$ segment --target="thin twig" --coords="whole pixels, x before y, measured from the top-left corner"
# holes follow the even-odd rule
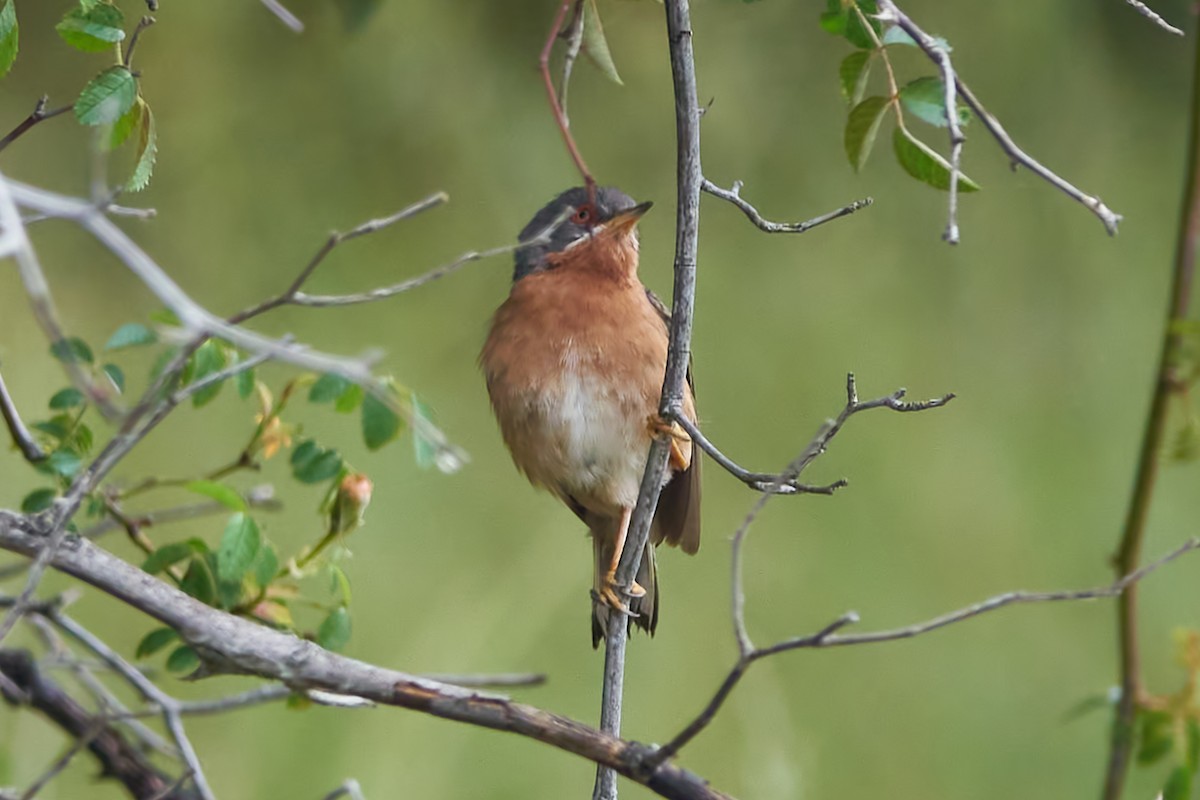
[[[71,743],[65,750],[20,796],[20,800],[31,800],[56,777],[65,769],[73,758],[91,743],[104,729],[103,722],[94,725]]]
[[[155,18],[148,16],[142,16],[131,36],[123,57],[123,65],[128,68],[131,67],[134,52],[140,38],[141,33],[156,22]]]
[[[243,373],[253,369],[270,360],[270,356],[266,354],[259,354],[213,373],[174,392],[171,398],[172,403],[177,404],[210,387],[221,383]],[[294,340],[289,336],[284,336],[279,340],[285,344]]]
[[[295,33],[302,33],[305,28],[303,22],[277,0],[259,0],[267,9]]]
[[[1180,36],[1184,36],[1184,31],[1170,24],[1161,16],[1148,7],[1145,3],[1140,0],[1126,0],[1126,3],[1133,8],[1136,12],[1154,23],[1167,32]]]
[[[326,795],[322,800],[336,800],[341,797],[348,797],[352,800],[365,800],[361,787],[357,780],[353,779],[348,779],[332,792]]]
[[[47,456],[37,444],[31,434],[22,421],[1,374],[0,375],[0,413],[3,417],[14,443],[28,462],[35,463],[44,460]]]
[[[63,114],[71,110],[74,106],[70,105],[63,106],[47,111],[48,95],[43,95],[38,101],[30,115],[0,140],[0,151],[3,151],[6,147],[33,127],[41,122]]]
[[[1177,235],[1175,256],[1151,401],[1147,413],[1133,486],[1113,567],[1117,575],[1127,574],[1138,567],[1147,530],[1152,498],[1157,481],[1171,401],[1187,384],[1177,379],[1178,357],[1186,339],[1178,323],[1188,318],[1200,238],[1200,47],[1194,44],[1189,136],[1187,143],[1186,185]],[[1122,793],[1134,744],[1138,699],[1142,691],[1137,609],[1138,593],[1136,587],[1122,595],[1118,608],[1118,643],[1120,662],[1120,694],[1116,706],[1103,794],[1104,800],[1118,800]]]
[[[28,608],[48,566],[52,561],[68,532],[66,524],[56,524],[46,539],[46,543],[34,559],[29,569],[25,584],[16,601],[0,623],[0,641],[1,643]],[[52,513],[41,516],[42,522],[52,517]]]
[[[569,128],[568,102],[568,89],[573,68],[582,46],[584,27],[584,17],[583,4],[585,0],[575,0],[575,4],[570,22],[562,35],[567,44],[563,60],[558,99],[562,112],[563,119]]]
[[[584,181],[587,188],[589,202],[594,202],[594,198],[596,182],[586,164],[574,140],[563,108],[559,103],[558,97],[550,72],[549,63],[553,46],[558,37],[573,0],[562,0],[543,48],[539,56],[539,67],[554,118],[561,132],[570,155]]]
[[[818,226],[851,214],[872,204],[874,200],[869,197],[855,201],[841,208],[806,221],[797,223],[778,223],[764,219],[756,208],[740,196],[740,191],[743,185],[742,181],[735,181],[731,189],[727,190],[722,188],[705,178],[700,185],[703,191],[731,203],[741,210],[752,223],[761,230],[768,233],[804,233]]]

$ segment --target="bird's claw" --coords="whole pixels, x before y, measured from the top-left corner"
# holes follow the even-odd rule
[[[634,580],[626,590],[617,583],[615,574],[606,574],[601,585],[596,592],[598,601],[613,610],[630,617],[635,617],[639,614],[631,610],[621,595],[623,594],[631,598],[640,598],[645,596],[646,590]]]

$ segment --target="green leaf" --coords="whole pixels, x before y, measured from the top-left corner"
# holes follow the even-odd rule
[[[904,108],[922,120],[937,127],[947,127],[948,123],[945,111],[945,84],[941,77],[927,76],[913,80],[900,89],[899,96]],[[960,106],[957,111],[959,125],[965,124],[969,119],[969,113],[966,108]]]
[[[72,419],[66,415],[57,415],[50,420],[33,422],[31,425],[32,428],[57,440],[62,440],[68,436]]]
[[[414,392],[411,396],[412,411],[414,419],[413,426],[413,436],[414,456],[417,463],[422,469],[427,469],[435,465],[439,447],[425,433],[426,426],[432,427],[431,410]]]
[[[6,0],[0,10],[0,77],[4,76],[10,69],[16,58],[18,51],[19,27],[15,9],[15,0]]]
[[[264,543],[257,555],[252,569],[256,583],[261,588],[268,586],[275,578],[279,571],[279,565],[277,553],[272,545]]]
[[[130,192],[139,192],[147,187],[152,176],[157,154],[157,134],[153,115],[148,104],[142,101],[142,119],[139,142],[134,170],[126,184],[126,190]]]
[[[198,553],[194,543],[199,540],[192,540],[175,542],[160,546],[154,552],[149,555],[142,565],[142,570],[150,574],[157,574],[172,565],[189,558]]]
[[[242,496],[232,488],[220,482],[207,480],[195,480],[184,485],[186,489],[195,493],[215,500],[233,511],[242,512],[247,511],[248,507]]]
[[[86,454],[91,450],[93,442],[93,435],[91,429],[86,425],[81,422],[76,424],[70,440],[67,444],[73,448],[77,453]]]
[[[1162,800],[1188,800],[1191,795],[1192,772],[1185,766],[1179,765],[1169,775],[1162,791]]]
[[[345,30],[352,33],[362,30],[371,17],[381,6],[382,0],[338,0],[338,5],[341,10]]]
[[[884,32],[881,38],[881,42],[884,46],[895,45],[918,47],[917,42],[905,31],[897,25],[893,25]],[[949,44],[947,40],[939,36],[932,36],[934,43],[946,53],[950,53],[954,50]]]
[[[623,84],[611,55],[596,5],[596,0],[585,0],[583,7],[583,16],[582,49],[605,76],[619,85]]]
[[[169,308],[164,308],[153,311],[148,315],[150,320],[166,327],[181,327],[181,322],[177,314]]]
[[[1194,774],[1199,766],[1200,768],[1200,724],[1195,719],[1188,717],[1186,730],[1187,742],[1185,762],[1189,770]]]
[[[329,402],[339,398],[352,385],[350,381],[336,374],[324,374],[313,384],[308,394],[309,402],[318,403]]]
[[[860,171],[870,153],[889,103],[885,97],[873,96],[863,100],[850,111],[844,133],[844,145],[849,160],[855,171]]]
[[[893,135],[894,150],[898,161],[904,170],[912,177],[935,188],[947,190],[950,184],[950,165],[942,156],[898,126]],[[981,187],[960,171],[958,185],[959,192],[975,192]]]
[[[157,335],[149,328],[141,323],[131,322],[120,326],[110,337],[104,346],[104,350],[116,350],[133,347],[152,344],[158,341]]]
[[[397,436],[401,428],[401,421],[398,415],[386,404],[371,394],[367,394],[363,400],[361,417],[363,438],[368,449],[372,451],[378,450]]]
[[[237,392],[240,398],[244,400],[248,398],[253,392],[256,380],[254,369],[247,369],[238,373],[235,379],[235,384]]]
[[[49,401],[49,408],[56,410],[63,410],[77,407],[85,404],[85,399],[81,391],[71,387],[67,387],[54,394]]]
[[[1064,712],[1062,721],[1066,723],[1079,719],[1093,712],[1111,707],[1114,703],[1114,697],[1109,693],[1096,693],[1085,697]]]
[[[349,641],[351,634],[351,620],[349,611],[344,607],[338,607],[331,612],[320,625],[316,638],[319,645],[331,651],[340,651]]]
[[[137,82],[130,70],[126,66],[117,65],[104,70],[87,84],[74,106],[75,115],[81,124],[92,126],[116,123],[133,105],[137,98]]]
[[[342,467],[342,458],[337,451],[324,449],[311,440],[306,440],[294,450],[290,460],[294,477],[300,482],[311,484],[323,482],[337,475]]]
[[[842,93],[846,100],[853,106],[857,105],[862,99],[870,72],[870,65],[873,51],[856,51],[849,54],[842,62],[839,68],[839,74]]]
[[[881,23],[871,15],[878,13],[876,0],[856,0],[856,4],[867,18],[867,25],[863,24],[862,18],[851,10],[847,14],[844,36],[854,46],[861,49],[873,49],[875,45],[875,37],[878,37],[882,30]],[[875,36],[870,32],[874,32]]]
[[[121,118],[112,126],[107,143],[107,148],[112,151],[124,143],[142,119],[142,107],[143,101],[139,98]]]
[[[206,559],[202,557],[195,557],[190,560],[188,568],[180,584],[180,588],[186,593],[201,602],[209,605],[213,605],[216,595],[216,584],[213,573]]]
[[[50,508],[57,496],[57,490],[50,488],[40,488],[31,492],[22,499],[20,507],[23,514],[33,514]]]
[[[144,636],[137,646],[135,656],[139,659],[147,658],[165,647],[169,644],[179,639],[178,633],[173,628],[163,627],[152,630]]]
[[[342,569],[337,564],[330,564],[328,568],[330,573],[330,592],[338,601],[344,607],[351,605],[351,589],[348,577]]]
[[[231,517],[224,533],[217,552],[217,572],[221,581],[226,582],[239,583],[252,565],[262,544],[260,531],[254,519],[245,513],[236,513]]]
[[[102,370],[112,383],[119,393],[124,393],[126,385],[126,380],[123,370],[115,364],[111,363],[107,363],[103,365]]]
[[[51,454],[45,461],[38,465],[39,468],[68,480],[74,478],[83,466],[79,455],[68,450],[58,450]]]
[[[166,662],[166,666],[169,671],[175,673],[188,673],[193,671],[200,666],[200,662],[199,658],[193,649],[186,645],[182,645],[170,653]]]
[[[335,404],[335,412],[346,414],[351,413],[357,409],[362,401],[364,396],[364,392],[362,388],[356,384],[351,384],[338,398]]]
[[[838,0],[827,0],[827,10],[820,15],[820,26],[826,31],[837,36],[841,36],[845,34],[850,11]]]
[[[227,364],[227,353],[218,341],[210,339],[202,344],[191,357],[183,375],[185,383],[190,384],[197,382],[224,369]],[[221,381],[209,385],[192,395],[194,407],[201,407],[216,398],[225,383]]]
[[[55,28],[66,43],[83,52],[100,52],[108,49],[125,38],[125,34],[122,28],[124,21],[123,15],[117,7],[106,3],[96,3],[86,7],[78,7],[68,12]]]
[[[50,349],[51,354],[58,360],[64,363],[79,362],[90,364],[94,363],[94,356],[90,347],[81,339],[77,337],[69,337],[53,343]]]
[[[1173,718],[1166,712],[1153,711],[1141,713],[1140,717],[1141,725],[1138,750],[1136,757],[1139,764],[1148,765],[1156,762],[1171,752],[1174,744]]]

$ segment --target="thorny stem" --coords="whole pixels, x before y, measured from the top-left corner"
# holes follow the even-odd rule
[[[1194,54],[1187,175],[1174,267],[1155,385],[1146,421],[1134,485],[1118,550],[1112,562],[1117,575],[1130,573],[1139,565],[1153,491],[1155,486],[1171,397],[1183,383],[1177,380],[1175,360],[1183,340],[1178,325],[1188,313],[1197,254],[1200,243],[1200,46],[1193,46]],[[1103,794],[1104,800],[1116,800],[1121,796],[1133,746],[1138,698],[1142,691],[1137,620],[1138,591],[1135,584],[1123,594],[1118,605],[1118,627],[1121,681],[1121,694],[1117,704]]]

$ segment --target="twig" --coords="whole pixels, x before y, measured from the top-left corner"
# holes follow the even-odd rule
[[[559,89],[558,100],[562,111],[563,119],[569,128],[568,101],[568,89],[573,68],[582,46],[584,27],[584,15],[583,4],[585,0],[575,0],[571,20],[566,29],[562,34],[567,44],[563,59],[562,72]]]
[[[265,312],[293,302],[306,282],[331,251],[344,242],[376,232],[447,202],[450,196],[443,192],[437,192],[408,206],[387,217],[370,220],[346,232],[336,232],[332,233],[287,288],[280,294],[233,315],[228,321],[233,324],[238,324]]]
[[[350,800],[365,800],[361,787],[357,780],[353,779],[347,779],[343,784],[333,791],[325,796],[322,800],[336,800],[341,797],[345,796],[350,798]]]
[[[0,623],[0,642],[2,642],[20,618],[29,608],[34,595],[47,569],[68,533],[66,524],[58,524],[53,527],[44,545],[37,554],[29,569],[25,584],[16,601]],[[52,513],[41,515],[42,524],[52,516]]]
[[[70,105],[63,106],[47,111],[46,107],[49,99],[47,95],[43,95],[37,102],[33,111],[30,115],[0,140],[0,151],[3,151],[6,147],[33,127],[41,122],[63,114],[71,110],[74,106]]]
[[[173,404],[179,404],[201,391],[235,377],[240,374],[250,370],[270,360],[270,356],[266,354],[259,354],[218,371],[175,391],[170,399]],[[294,340],[289,336],[285,336],[280,339],[281,343],[286,344]]]
[[[741,197],[739,192],[744,184],[740,181],[735,181],[731,189],[725,190],[704,177],[701,186],[703,191],[731,203],[741,210],[752,223],[761,230],[768,233],[804,233],[820,225],[851,214],[872,204],[874,200],[869,197],[855,201],[841,208],[806,221],[797,223],[778,223],[764,219],[755,207]]]
[[[697,96],[689,5],[687,0],[664,0],[673,84],[677,139],[677,206],[673,293],[668,356],[659,412],[666,420],[683,416],[675,410],[682,408],[693,323],[701,185],[703,180],[700,157],[700,117]],[[670,446],[668,435],[662,434],[652,442],[616,577],[618,586],[630,587],[639,566],[663,483]],[[620,730],[627,625],[610,623],[607,630],[601,713],[601,730],[616,736]],[[592,800],[615,800],[617,795],[616,774],[602,766],[597,771]]]
[[[879,18],[892,21],[905,31],[938,67],[942,76],[944,91],[943,101],[949,135],[951,156],[948,195],[948,219],[943,238],[949,244],[959,244],[958,201],[961,155],[965,138],[959,122],[956,92],[956,77],[947,48],[922,30],[890,0],[880,0],[879,6],[880,12]]]
[[[572,0],[563,0],[556,14],[549,34],[539,57],[539,67],[554,118],[561,132],[570,155],[584,181],[587,188],[589,202],[594,202],[594,198],[596,182],[586,164],[574,140],[563,108],[559,103],[558,96],[554,86],[549,67],[550,55],[564,23],[566,15],[572,4]]]
[[[1013,141],[997,118],[988,111],[960,77],[954,76],[954,86],[958,94],[981,122],[1014,164],[1024,166],[1032,172],[1090,210],[1103,223],[1109,235],[1115,235],[1122,217],[1107,207],[1098,197],[1085,193],[1043,165],[1024,151]],[[948,60],[934,54],[942,50],[934,40],[901,11],[892,0],[881,0],[881,19],[896,21],[909,34],[937,65],[948,64]],[[948,108],[948,119],[952,125],[956,120],[956,109]],[[926,46],[931,43],[935,44],[931,50]]]
[[[176,629],[207,663],[219,665],[222,671],[252,674],[284,683],[298,691],[316,689],[356,697],[491,729],[512,732],[612,767],[664,797],[680,800],[728,800],[728,796],[712,788],[697,775],[672,764],[663,764],[648,775],[635,767],[649,750],[646,746],[617,738],[567,717],[476,690],[460,688],[333,654],[306,640],[228,614],[204,604],[83,539],[72,539],[55,555],[54,566]],[[0,509],[0,548],[33,556],[43,546],[44,539],[29,531],[25,518]],[[111,665],[112,661],[92,646],[91,641],[115,657],[103,643],[83,631],[90,641],[83,644]],[[153,684],[116,657],[154,692]],[[129,681],[135,678],[118,669]]]
[[[85,731],[68,746],[64,751],[20,796],[21,800],[31,800],[69,765],[71,760],[94,740],[103,730],[103,724],[93,724],[89,730]]]
[[[1167,32],[1180,36],[1184,36],[1184,32],[1180,29],[1170,24],[1160,15],[1155,12],[1140,0],[1126,0],[1126,3],[1134,9],[1137,13],[1151,21]]]
[[[142,16],[131,36],[123,57],[123,63],[128,69],[132,64],[132,59],[134,52],[142,31],[154,24],[157,21],[152,16]]]
[[[44,460],[47,456],[36,443],[31,434],[22,421],[1,374],[0,375],[0,413],[3,417],[14,443],[28,462],[35,463]]]
[[[302,33],[305,28],[303,22],[277,0],[259,0],[267,9],[295,33]]]
[[[161,708],[164,723],[185,764],[192,774],[192,780],[202,800],[214,800],[198,757],[186,734],[178,708],[179,702],[161,690],[150,680],[113,650],[103,641],[69,617],[57,610],[47,614],[49,619],[119,673],[142,697]]]
[[[1005,593],[922,622],[900,628],[861,634],[837,634],[838,630],[860,621],[856,612],[847,612],[816,633],[784,640],[767,647],[755,648],[739,637],[739,658],[705,708],[678,734],[647,758],[644,767],[652,769],[675,755],[712,722],[720,708],[751,664],[760,659],[788,651],[805,648],[826,648],[887,642],[911,638],[1015,604],[1092,600],[1120,595],[1151,573],[1186,553],[1200,548],[1200,538],[1192,538],[1164,556],[1108,585],[1089,589],[1046,592],[1013,591]],[[745,625],[739,611],[735,611],[735,628],[744,631]],[[735,540],[735,548],[740,547],[740,540]]]
[[[1118,549],[1112,561],[1116,575],[1128,574],[1140,564],[1153,492],[1156,484],[1171,398],[1188,384],[1177,380],[1177,358],[1185,340],[1178,323],[1188,317],[1200,237],[1200,69],[1200,46],[1194,45],[1192,87],[1186,174],[1187,180],[1178,231],[1174,264],[1151,403],[1147,414],[1133,487]],[[1116,706],[1103,794],[1104,800],[1118,800],[1122,793],[1133,747],[1138,697],[1143,693],[1138,635],[1137,592],[1135,587],[1122,596],[1118,608],[1118,630],[1121,690]]]

